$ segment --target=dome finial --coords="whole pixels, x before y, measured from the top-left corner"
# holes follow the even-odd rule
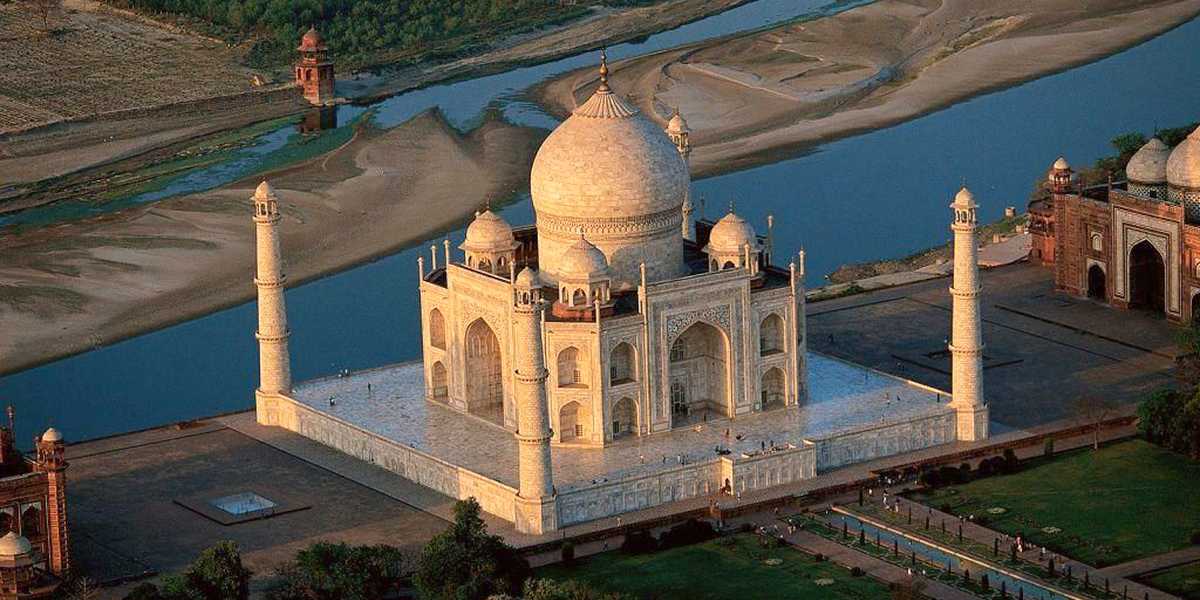
[[[730,200],[728,208],[728,213],[730,214],[734,214],[735,212],[735,202],[734,200]]]
[[[599,70],[600,76],[600,86],[597,91],[611,91],[608,82],[609,69],[607,63],[607,59],[606,48],[601,48],[601,61]]]

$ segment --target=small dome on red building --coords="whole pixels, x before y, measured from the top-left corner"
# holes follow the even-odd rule
[[[299,51],[325,51],[327,47],[321,35],[314,27],[311,27],[302,37],[300,45],[298,48]]]

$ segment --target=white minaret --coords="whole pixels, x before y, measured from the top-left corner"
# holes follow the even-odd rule
[[[952,359],[952,405],[957,415],[957,439],[961,441],[976,441],[988,438],[988,408],[984,402],[982,361],[983,351],[979,295],[981,289],[978,270],[977,207],[973,195],[964,187],[957,194],[951,206],[955,214],[951,229],[954,235],[954,257],[953,282],[950,291],[952,298],[952,336],[949,348]]]
[[[258,399],[260,423],[268,412],[263,410],[263,396],[275,396],[291,394],[290,360],[288,346],[289,334],[284,297],[284,285],[287,277],[283,274],[280,245],[278,197],[265,180],[257,188],[253,198],[255,210],[257,270],[255,281],[258,292],[258,329],[256,333],[260,352],[260,385],[255,395]]]
[[[550,432],[546,383],[548,373],[544,364],[542,332],[542,316],[543,306],[537,273],[530,268],[524,268],[513,282],[513,330],[517,349],[514,397],[516,402],[518,429],[515,435],[518,442],[518,466],[519,484],[515,524],[517,531],[525,533],[540,534],[557,529],[557,517],[550,451]]]
[[[665,131],[677,149],[686,164],[690,167],[689,157],[691,152],[690,137],[690,129],[676,107]],[[688,185],[682,206],[683,219],[681,225],[683,239],[693,240],[691,230],[693,206],[690,200],[690,184]]]

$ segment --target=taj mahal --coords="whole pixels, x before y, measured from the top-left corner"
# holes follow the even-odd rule
[[[806,350],[804,251],[776,253],[769,219],[763,235],[733,209],[715,221],[693,218],[688,160],[691,149],[688,126],[677,110],[663,125],[609,88],[607,63],[602,59],[596,91],[548,136],[537,153],[529,180],[536,223],[515,227],[490,208],[477,213],[457,248],[447,239],[418,260],[422,360],[292,385],[279,237],[281,197],[265,182],[254,193],[261,381],[255,394],[258,423],[293,431],[456,499],[475,497],[486,511],[513,523],[517,531],[537,535],[580,523],[691,498],[730,495],[809,479],[849,464],[988,435],[988,408],[983,395],[975,200],[964,187],[952,202],[954,253],[952,337],[953,391],[937,390]]]

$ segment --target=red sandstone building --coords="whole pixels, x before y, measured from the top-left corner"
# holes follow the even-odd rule
[[[35,440],[35,453],[32,457],[23,455],[15,447],[12,422],[13,412],[9,407],[9,426],[0,428],[0,600],[51,598],[70,568],[65,488],[65,444],[58,430],[50,428]]]
[[[302,88],[304,98],[314,105],[324,105],[334,101],[334,84],[335,80],[333,62],[329,54],[327,46],[315,28],[310,28],[303,36],[298,51],[301,57],[295,67],[296,84]]]
[[[1141,309],[1165,315],[1170,321],[1187,322],[1200,316],[1200,128],[1172,150],[1155,137],[1133,156],[1126,167],[1127,181],[1089,188],[1080,188],[1067,162],[1061,157],[1048,172],[1049,198],[1030,203],[1031,260],[1054,267],[1056,290],[1080,297],[1087,297],[1124,309]]]

